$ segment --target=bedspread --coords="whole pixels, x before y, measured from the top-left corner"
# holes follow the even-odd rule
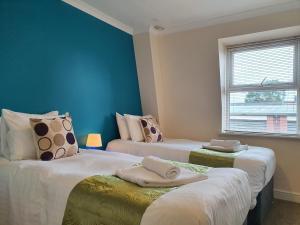
[[[30,160],[18,161],[0,164],[0,225],[61,225],[62,223],[68,197],[72,189],[81,181],[88,177],[96,175],[110,176],[114,174],[117,169],[125,168],[141,162],[142,158],[120,153],[111,153],[99,151],[84,151],[80,155],[48,162]],[[166,193],[153,201],[142,216],[141,225],[151,225],[155,224],[166,225],[180,225],[184,224],[195,225],[241,225],[246,218],[250,206],[251,198],[251,193],[249,184],[246,173],[237,169],[210,169],[207,173],[208,179],[203,181],[192,183]]]

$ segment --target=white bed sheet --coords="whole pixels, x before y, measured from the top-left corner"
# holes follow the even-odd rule
[[[80,155],[58,160],[47,162],[28,160],[9,162],[4,160],[0,165],[0,225],[61,225],[68,196],[73,187],[79,182],[85,178],[94,175],[113,175],[117,169],[124,168],[136,163],[141,162],[142,158],[125,154],[99,151],[88,151],[84,150]],[[207,173],[208,177],[207,180],[189,184],[168,193],[162,196],[151,204],[147,209],[142,219],[141,225],[151,225],[155,224],[166,225],[180,225],[184,224],[195,225],[241,225],[245,218],[250,207],[251,197],[251,193],[246,172],[236,169],[212,169]]]
[[[183,139],[167,139],[160,143],[150,143],[127,141],[118,139],[110,142],[107,147],[109,151],[125,153],[143,157],[150,155],[156,156],[165,159],[188,163],[190,151],[200,149],[204,145],[209,144],[206,142],[202,142]],[[241,169],[247,172],[249,176],[249,180],[253,194],[252,204],[252,208],[254,208],[256,204],[256,198],[259,193],[270,181],[274,174],[276,166],[276,160],[274,152],[271,149],[253,146],[249,146],[249,150],[245,151],[236,158],[233,167]]]

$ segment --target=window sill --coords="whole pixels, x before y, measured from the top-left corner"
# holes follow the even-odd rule
[[[289,139],[300,140],[300,135],[294,134],[285,134],[267,133],[261,133],[247,132],[229,131],[224,131],[220,133],[220,136],[242,136],[255,137],[272,138]]]

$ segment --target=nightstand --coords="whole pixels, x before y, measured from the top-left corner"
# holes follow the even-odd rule
[[[105,148],[101,147],[97,148],[88,147],[84,146],[85,147],[80,147],[80,149],[84,150],[88,150],[101,151],[106,151]]]

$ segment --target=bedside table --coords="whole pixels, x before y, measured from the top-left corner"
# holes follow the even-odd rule
[[[80,147],[80,149],[84,150],[88,150],[101,151],[106,151],[106,149],[105,149],[101,147],[102,148],[98,148],[84,147]]]

